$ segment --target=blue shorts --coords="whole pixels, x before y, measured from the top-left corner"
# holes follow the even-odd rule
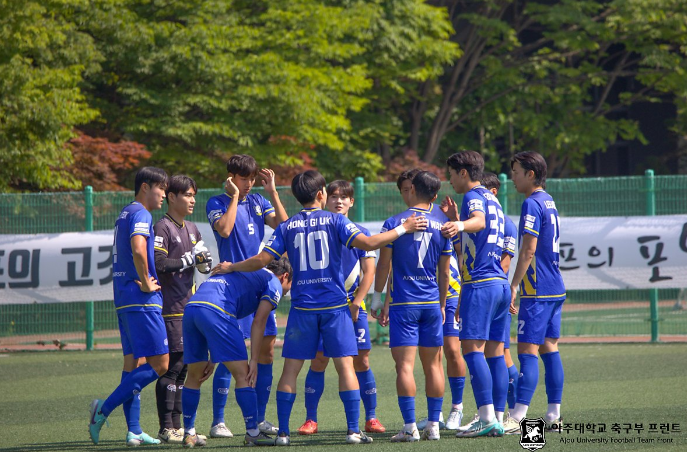
[[[518,317],[518,342],[536,344],[540,345],[544,343],[546,338],[560,338],[560,333],[562,306],[565,300],[557,301],[538,301],[527,299],[521,299]]]
[[[503,339],[504,345],[504,349],[509,349],[510,347],[510,342],[511,336],[510,332],[512,319],[512,314],[508,311],[506,325],[504,329],[504,335]]]
[[[164,320],[160,311],[128,311],[126,312],[118,312],[118,319],[123,355],[133,354],[134,358],[138,358],[169,354],[167,334]]]
[[[459,337],[461,326],[455,319],[455,312],[457,305],[457,298],[455,298],[453,304],[450,299],[447,302],[445,310],[445,316],[446,314],[445,322],[443,325],[443,337]]]
[[[358,320],[353,324],[358,350],[371,350],[371,341],[369,331],[369,326],[367,312],[361,310],[359,313]],[[324,352],[322,336],[321,338],[320,336],[317,351],[320,352]]]
[[[323,352],[326,357],[336,358],[348,356],[356,356],[358,352],[352,320],[348,307],[332,311],[305,311],[296,309],[292,307],[289,313],[284,339],[282,354],[284,358],[303,360],[310,360],[316,357],[319,342],[316,338],[321,337],[323,342]]]
[[[404,346],[439,347],[443,345],[443,339],[442,320],[441,310],[438,308],[410,308],[394,309],[389,311],[389,333],[390,337],[389,348]]]
[[[493,284],[485,286],[464,285],[463,289],[459,314],[462,328],[460,334],[460,340],[479,340],[502,341],[511,299],[510,288],[506,282],[502,284]]]
[[[210,307],[188,305],[185,309],[183,322],[184,358],[185,365],[209,360],[208,351],[212,362],[217,363],[232,361],[244,361],[248,359],[245,343],[236,318]]]
[[[239,327],[243,334],[244,339],[250,339],[252,323],[255,315],[253,314],[238,320]],[[276,317],[274,309],[268,317],[265,328],[264,336],[276,336],[278,331],[276,321]]]

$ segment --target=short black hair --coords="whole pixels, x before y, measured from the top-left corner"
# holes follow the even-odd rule
[[[399,190],[400,192],[401,190],[402,184],[407,180],[408,180],[412,181],[415,176],[420,172],[423,171],[419,168],[412,168],[414,169],[407,170],[400,174],[397,180],[397,186]]]
[[[428,171],[419,171],[412,180],[412,184],[415,188],[416,197],[424,201],[431,201],[438,193],[441,187],[441,181],[435,174]]]
[[[511,169],[513,169],[515,162],[519,163],[526,173],[533,170],[535,176],[534,181],[535,186],[546,187],[547,167],[547,163],[542,155],[533,151],[524,151],[526,152],[521,152],[512,157],[511,162]]]
[[[447,166],[457,172],[465,168],[471,180],[472,181],[480,181],[484,168],[484,160],[482,156],[475,151],[468,150],[456,153],[450,156],[447,160]]]
[[[168,182],[168,175],[163,169],[155,167],[143,167],[136,173],[135,180],[135,197],[139,192],[141,187],[144,183],[152,187],[156,185],[166,190]]]
[[[484,172],[482,176],[480,181],[483,186],[489,190],[494,189],[499,190],[501,185],[501,184],[496,174],[491,172]]]
[[[232,155],[227,162],[227,172],[236,175],[244,177],[256,177],[259,171],[259,168],[255,159],[251,156],[243,154],[236,155]]]
[[[293,179],[291,185],[292,192],[293,194],[301,205],[312,203],[316,198],[318,191],[324,191],[326,186],[326,182],[323,176],[316,170],[308,170],[298,174]]]
[[[353,199],[354,197],[354,189],[352,185],[348,181],[342,180],[336,180],[327,185],[327,195],[331,196],[337,191],[339,192],[339,196],[344,196]]]
[[[169,194],[172,193],[176,195],[186,193],[189,189],[193,189],[194,193],[197,194],[197,186],[195,182],[191,177],[184,175],[173,175],[169,180],[169,182],[165,191],[166,195],[167,202],[169,202]]]
[[[289,283],[293,278],[293,270],[288,257],[284,255],[285,256],[281,256],[279,260],[274,260],[265,267],[277,276],[280,276],[285,273],[289,273],[288,279]]]

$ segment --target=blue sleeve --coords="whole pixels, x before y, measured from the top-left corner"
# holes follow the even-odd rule
[[[517,245],[517,231],[515,226],[513,222],[507,219],[505,223],[504,239],[504,243],[503,252],[514,258]]]
[[[454,251],[453,244],[453,240],[450,238],[446,238],[442,236],[441,235],[442,243],[442,255],[453,255]]]
[[[462,203],[460,216],[461,221],[464,221],[470,218],[471,214],[474,212],[481,212],[486,215],[486,206],[485,199],[480,195],[471,190],[470,192],[466,193],[463,199]]]
[[[380,232],[381,233],[388,231],[396,227],[393,223],[393,217],[386,220],[383,225]],[[388,248],[392,249],[393,247],[393,242],[385,246]]]
[[[528,198],[523,202],[521,216],[522,234],[529,234],[538,237],[540,233],[542,214],[543,213],[540,205],[535,200]]]
[[[269,253],[274,256],[276,260],[279,260],[286,250],[285,248],[284,231],[284,225],[287,223],[282,223],[274,232],[266,244],[263,250]]]
[[[132,214],[129,221],[130,234],[130,238],[136,235],[141,235],[146,237],[150,237],[150,232],[152,221],[152,215],[146,209],[141,209]]]
[[[348,248],[352,248],[352,243],[353,239],[361,233],[361,232],[355,224],[351,222],[348,218],[341,214],[337,215],[336,214],[335,225],[340,242]]]
[[[206,211],[207,217],[210,225],[214,230],[214,225],[216,221],[220,219],[226,212],[226,205],[219,201],[218,197],[213,197],[208,200],[206,207]]]
[[[261,302],[263,300],[270,302],[273,310],[277,308],[279,304],[281,297],[282,288],[280,283],[276,276],[272,275],[267,285],[260,298]]]
[[[275,213],[275,210],[271,203],[268,199],[261,195],[260,196],[261,207],[263,214],[263,218],[271,214]]]

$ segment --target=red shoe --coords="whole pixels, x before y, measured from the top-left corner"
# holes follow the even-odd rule
[[[372,433],[385,433],[386,429],[385,428],[380,422],[378,419],[374,418],[367,421],[366,420],[365,428],[365,432]]]
[[[313,420],[307,420],[298,430],[299,435],[310,435],[318,433],[318,427],[317,422],[311,421]]]

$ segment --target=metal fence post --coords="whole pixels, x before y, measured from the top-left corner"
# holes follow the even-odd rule
[[[501,173],[498,177],[500,182],[500,187],[498,193],[498,198],[502,208],[504,215],[508,215],[508,178],[505,173]]]
[[[94,302],[89,300],[86,304],[86,350],[90,351],[94,350]],[[85,208],[85,231],[93,231],[93,190],[92,186],[86,186],[84,190]]]
[[[656,201],[655,184],[654,171],[648,168],[645,172],[646,204],[646,216],[656,216]],[[651,333],[651,342],[659,342],[659,325],[658,294],[658,289],[653,288],[649,290],[650,294],[650,311]]]
[[[355,216],[353,220],[357,222],[365,222],[365,192],[364,187],[365,185],[363,177],[356,177],[354,181],[354,197],[355,201],[354,208],[355,206],[354,212]]]

